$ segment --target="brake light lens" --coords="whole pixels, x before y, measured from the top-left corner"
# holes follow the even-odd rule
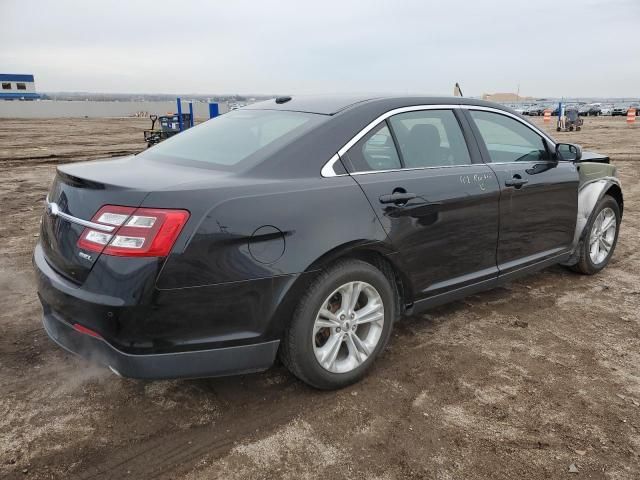
[[[185,210],[124,207],[120,206],[106,205],[97,212],[91,220],[96,223],[117,227],[113,232],[107,233],[86,227],[78,240],[78,247],[87,250],[115,256],[130,256],[163,257],[168,255],[182,229],[189,217],[189,212]]]

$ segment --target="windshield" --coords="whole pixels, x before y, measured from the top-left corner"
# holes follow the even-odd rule
[[[237,170],[246,166],[257,164],[289,142],[305,133],[327,117],[321,115],[297,112],[268,110],[234,110],[180,133],[141,153],[140,156],[153,160],[187,163],[193,163],[197,166],[209,166],[225,170]]]

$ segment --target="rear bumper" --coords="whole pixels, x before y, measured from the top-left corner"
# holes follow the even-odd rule
[[[273,279],[236,283],[230,286],[216,286],[168,291],[157,291],[143,283],[139,286],[136,279],[147,275],[118,275],[118,282],[111,281],[100,284],[100,280],[115,278],[102,272],[95,278],[97,285],[83,286],[72,284],[52,269],[38,244],[35,250],[33,260],[38,287],[38,294],[43,310],[43,325],[49,336],[64,349],[110,368],[122,376],[143,379],[213,377],[267,370],[273,364],[279,344],[279,328],[270,309],[274,285],[285,287],[290,278]],[[100,335],[95,337],[75,329],[73,324],[78,324]],[[108,285],[117,285],[117,291],[109,290]],[[148,291],[147,295],[137,292]]]
[[[43,301],[43,325],[50,338],[67,351],[108,367],[121,376],[142,379],[192,378],[221,376],[262,371],[270,367],[274,360],[279,344],[279,340],[256,344],[206,350],[159,354],[133,355],[120,351],[101,338],[94,337],[77,331],[68,323],[57,317]]]

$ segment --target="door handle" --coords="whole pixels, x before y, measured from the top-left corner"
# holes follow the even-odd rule
[[[393,203],[401,206],[405,204],[409,201],[416,198],[416,194],[403,192],[398,192],[396,193],[388,194],[380,196],[379,199],[380,203],[385,204],[389,204]]]
[[[519,174],[515,174],[511,179],[505,181],[505,186],[517,188],[516,189],[522,188],[521,187],[529,182],[527,179],[523,179]]]

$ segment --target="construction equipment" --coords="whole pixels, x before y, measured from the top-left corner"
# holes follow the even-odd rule
[[[152,123],[151,130],[144,130],[144,139],[148,147],[150,147],[165,139],[170,137],[184,130],[194,126],[193,104],[189,102],[189,113],[182,113],[182,102],[180,98],[177,98],[177,113],[173,114],[171,113],[163,116],[151,115],[149,117]],[[155,125],[158,119],[160,122],[160,128],[156,130]]]
[[[183,113],[181,114],[170,114],[162,116],[150,115],[149,117],[152,123],[151,130],[144,130],[144,139],[148,147],[150,147],[165,139],[170,137],[192,126],[191,122],[192,116],[188,113]],[[160,128],[156,130],[155,124],[159,119]]]
[[[580,131],[585,121],[580,117],[578,109],[575,107],[564,107],[560,103],[559,109],[559,113],[556,130],[559,132],[575,131],[573,130]]]
[[[170,113],[164,116],[148,115],[152,123],[150,130],[144,130],[144,139],[148,147],[155,145],[163,140],[179,133],[184,130],[194,126],[194,117],[193,103],[189,101],[189,113],[182,113],[182,102],[180,98],[177,98],[177,113],[174,114]],[[217,103],[209,103],[209,118],[213,118],[219,115],[219,108]],[[156,130],[155,125],[158,120],[160,121],[160,128]]]

